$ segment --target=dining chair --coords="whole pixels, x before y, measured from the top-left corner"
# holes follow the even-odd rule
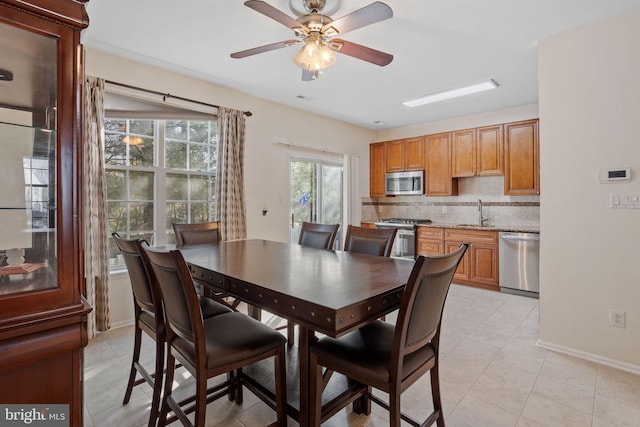
[[[414,426],[428,426],[436,422],[439,427],[444,427],[439,381],[439,345],[442,315],[447,294],[457,267],[468,246],[465,242],[449,254],[429,257],[419,256],[416,260],[401,298],[397,320],[394,324],[378,320],[339,338],[323,337],[310,346],[310,373],[311,377],[310,408],[311,426],[318,426],[356,398],[340,395],[326,404],[326,413],[322,414],[321,400],[323,389],[333,372],[339,372],[361,385],[358,393],[368,402],[375,402],[390,412],[390,427],[400,427],[401,419]],[[433,410],[424,424],[401,412],[401,394],[427,372],[430,372]],[[372,394],[372,387],[387,393],[389,398],[387,402]]]
[[[371,228],[348,225],[344,248],[345,251],[382,256],[390,256],[394,240],[397,232],[397,228]]]
[[[340,226],[340,224],[323,224],[303,222],[301,226],[298,244],[299,242],[300,245],[322,249],[333,249],[335,240]]]
[[[209,244],[216,244],[221,240],[220,227],[220,221],[215,222],[193,223],[171,223],[175,234],[176,244],[178,247],[194,245]]]
[[[333,249],[335,240],[340,226],[340,224],[325,224],[302,222],[298,243],[303,246],[312,247],[320,249],[325,249],[329,250]],[[289,321],[286,324],[288,342],[289,346],[292,346],[295,340],[295,324]],[[279,326],[278,330],[284,328]]]
[[[246,387],[276,410],[277,418],[276,425],[287,426],[287,417],[285,347],[286,339],[278,332],[243,313],[232,311],[210,318],[203,318],[193,280],[187,264],[179,250],[158,251],[143,243],[142,251],[149,263],[151,272],[150,277],[155,286],[159,286],[166,319],[166,341],[168,346],[165,385],[158,425],[162,427],[168,422],[179,419],[183,425],[205,427],[206,404],[226,395],[238,403],[242,403],[242,386]],[[272,357],[274,358],[275,382],[275,396],[271,395],[255,381],[242,372],[242,367]],[[196,381],[195,396],[178,402],[172,394],[176,358]],[[206,380],[227,373],[227,380],[209,389]],[[191,423],[186,415],[195,411],[195,422]],[[170,411],[174,412],[174,417],[167,419]]]
[[[162,388],[162,384],[165,347],[165,332],[164,315],[158,288],[149,279],[148,269],[141,254],[141,246],[145,239],[125,239],[113,232],[112,236],[124,259],[130,279],[134,303],[134,346],[129,378],[123,401],[126,405],[129,401],[132,393],[133,387],[145,383],[149,384],[153,390],[152,402],[150,412],[149,427],[155,425],[159,412],[160,395]],[[140,356],[142,337],[142,332],[144,332],[155,341],[155,363],[154,372],[150,373],[140,362]],[[232,311],[228,307],[201,296],[198,300],[203,314],[207,318]],[[136,381],[138,373],[142,377]]]
[[[206,245],[217,244],[221,241],[220,226],[220,221],[215,222],[195,223],[172,223],[176,240],[176,246],[179,248],[200,245]],[[221,290],[215,290],[208,287],[196,280],[196,283],[202,294],[218,302],[227,305],[236,311],[241,301],[238,299],[232,298],[227,295]]]

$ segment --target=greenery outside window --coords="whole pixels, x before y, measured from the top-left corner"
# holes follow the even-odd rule
[[[216,122],[207,120],[169,120],[109,118],[105,120],[105,166],[106,172],[109,233],[117,232],[127,238],[144,237],[150,244],[159,245],[175,243],[172,222],[205,222],[215,220],[214,204],[216,163],[217,157]],[[111,238],[110,243],[110,264],[115,265],[124,264],[117,248]]]

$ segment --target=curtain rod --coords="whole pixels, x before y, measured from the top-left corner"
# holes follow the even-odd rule
[[[117,82],[109,80],[105,80],[105,84],[106,83],[126,88],[131,89],[137,90],[156,95],[162,96],[166,102],[166,98],[171,98],[196,104],[216,108],[220,107],[218,105],[206,103],[201,101],[194,100],[157,91]],[[243,111],[244,115],[248,117],[252,117],[252,113],[249,111]]]

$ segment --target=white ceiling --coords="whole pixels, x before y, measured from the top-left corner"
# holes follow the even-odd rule
[[[301,70],[293,64],[292,59],[300,45],[268,52],[242,59],[232,59],[229,55],[233,52],[294,38],[290,29],[243,5],[243,0],[90,0],[87,7],[91,24],[83,33],[83,43],[87,47],[165,68],[202,79],[259,97],[373,129],[391,128],[535,103],[538,99],[537,70],[537,41],[553,34],[640,8],[639,0],[385,0],[394,12],[393,18],[340,35],[344,39],[392,54],[395,58],[387,67],[380,67],[343,55],[316,81],[301,81]],[[480,82],[491,78],[500,85],[496,90],[410,109],[401,102],[426,94]],[[330,16],[335,19],[369,4],[372,0],[342,0],[336,12]],[[290,2],[299,5],[303,0],[266,0],[269,4],[294,17]],[[160,91],[164,88],[148,87]]]

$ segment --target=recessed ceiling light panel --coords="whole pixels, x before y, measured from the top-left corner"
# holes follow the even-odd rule
[[[449,99],[463,96],[497,88],[499,86],[492,80],[488,80],[488,81],[455,89],[437,92],[415,99],[403,102],[403,104],[409,107],[415,107],[427,104]]]

